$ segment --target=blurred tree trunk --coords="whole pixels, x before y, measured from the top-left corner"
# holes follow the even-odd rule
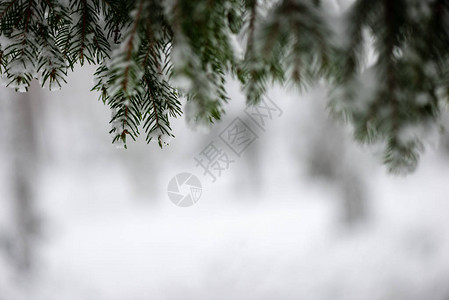
[[[262,169],[261,165],[263,162],[261,158],[261,142],[258,138],[254,143],[250,144],[248,148],[243,152],[242,157],[237,159],[235,165],[231,166],[234,170],[240,176],[234,176],[235,180],[236,190],[240,194],[244,192],[250,195],[256,195],[260,193],[261,188],[262,176]],[[252,120],[245,114],[241,114],[239,117],[243,122],[249,126],[253,125]],[[248,199],[258,199],[258,197],[246,197]],[[245,199],[245,197],[238,197],[240,202],[241,199]]]
[[[38,158],[35,129],[38,105],[41,104],[38,98],[39,88],[32,86],[28,93],[15,93],[8,90],[7,99],[1,100],[7,102],[6,107],[9,109],[3,114],[9,114],[9,130],[7,134],[7,144],[9,160],[9,177],[11,201],[10,205],[12,218],[11,231],[9,234],[7,252],[13,265],[21,272],[26,272],[30,270],[33,262],[33,256],[34,244],[37,231],[37,215],[35,211],[35,188],[38,163]]]
[[[338,205],[339,211],[339,217],[343,225],[347,227],[351,227],[357,224],[367,221],[369,213],[368,200],[364,178],[363,167],[358,165],[356,155],[351,147],[352,141],[346,140],[349,135],[346,131],[345,133],[343,125],[336,120],[332,120],[328,115],[324,106],[314,104],[310,111],[313,116],[314,124],[314,129],[309,136],[309,143],[308,150],[306,154],[308,163],[309,173],[312,177],[323,179],[336,187],[339,194],[337,197],[340,201]],[[317,98],[324,97],[318,93]],[[319,100],[315,103],[321,103]]]

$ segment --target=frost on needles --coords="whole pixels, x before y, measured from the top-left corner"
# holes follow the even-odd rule
[[[0,5],[0,76],[3,85],[25,93],[33,79],[38,79],[42,86],[54,90],[66,83],[67,73],[77,65],[96,64],[94,91],[99,92],[101,100],[110,106],[113,141],[126,147],[127,138],[136,139],[142,129],[148,142],[155,140],[162,146],[167,137],[173,136],[169,120],[182,114],[180,96],[187,99],[189,118],[194,122],[215,122],[224,112],[223,105],[229,100],[225,86],[227,78],[234,77],[240,81],[249,105],[256,105],[272,83],[306,88],[319,81],[330,84],[329,111],[347,120],[353,129],[355,139],[364,144],[382,146],[383,160],[392,173],[407,173],[413,171],[424,148],[426,136],[440,130],[440,117],[447,104],[448,94],[449,4],[448,0],[357,0],[344,10],[329,0],[220,0],[136,0],[1,0]]]

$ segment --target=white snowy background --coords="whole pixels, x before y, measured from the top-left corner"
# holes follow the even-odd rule
[[[194,159],[209,142],[218,140],[219,134],[237,115],[250,124],[244,113],[244,98],[236,84],[229,83],[230,99],[225,118],[207,132],[191,129],[182,118],[172,123],[176,137],[162,150],[154,143],[146,145],[143,137],[136,143],[130,141],[128,150],[116,149],[108,135],[110,111],[89,88],[92,84],[93,68],[84,68],[69,76],[69,83],[61,91],[53,92],[32,88],[29,100],[33,102],[36,155],[32,177],[33,209],[39,219],[38,234],[31,245],[32,259],[28,272],[17,270],[7,250],[0,248],[0,300],[159,299],[339,299],[449,300],[449,153],[445,142],[428,147],[416,172],[405,177],[389,176],[374,152],[354,144],[348,128],[327,118],[325,88],[318,86],[305,93],[274,88],[267,93],[283,111],[283,115],[268,122],[266,131],[256,131],[259,137],[218,179],[213,183],[195,164]],[[16,224],[13,199],[12,159],[23,159],[8,137],[14,134],[11,105],[19,96],[3,88],[0,92],[2,131],[0,145],[0,234],[14,233]],[[181,171],[197,174],[203,185],[202,197],[194,206],[185,208],[176,207],[167,197],[167,185],[170,179]],[[358,207],[353,220],[345,218],[352,206]]]

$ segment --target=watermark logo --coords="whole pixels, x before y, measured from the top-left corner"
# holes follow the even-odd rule
[[[187,207],[191,206],[197,202],[200,198],[202,193],[202,186],[200,180],[194,175],[190,173],[180,173],[171,179],[168,184],[167,190],[169,199],[176,205],[182,207]]]
[[[259,104],[254,106],[248,106],[244,109],[246,114],[261,130],[265,132],[268,122],[273,120],[275,117],[279,118],[283,113],[282,109],[273,101],[270,98],[266,97],[261,100]]]
[[[229,149],[231,149],[236,155],[240,157],[245,150],[258,138],[257,134],[244,122],[238,117],[237,117],[220,133],[219,137]]]
[[[195,167],[202,169],[203,178],[208,177],[212,182],[216,182],[218,178],[230,168],[259,137],[259,134],[265,132],[269,123],[275,119],[281,117],[283,113],[282,109],[273,101],[265,96],[257,105],[249,106],[245,108],[244,112],[247,117],[236,117],[219,133],[218,137],[213,138],[198,154],[193,157],[195,163]],[[175,205],[186,207],[191,206],[197,202],[202,193],[201,184],[198,178],[190,173],[181,173],[176,176],[169,182],[168,193],[170,199]]]
[[[194,159],[196,162],[196,167],[200,166],[204,171],[203,175],[209,175],[214,183],[218,177],[216,176],[220,177],[223,171],[229,169],[230,164],[236,161],[230,159],[228,153],[223,149],[216,146],[214,142],[210,142],[200,153],[199,156],[195,156]]]

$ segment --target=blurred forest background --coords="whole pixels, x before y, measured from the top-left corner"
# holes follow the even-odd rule
[[[146,145],[143,139],[129,145],[129,150],[115,148],[108,133],[110,112],[90,89],[94,69],[87,67],[70,74],[70,83],[60,91],[49,92],[34,85],[28,94],[17,93],[5,88],[0,89],[0,300],[89,299],[406,299],[449,299],[449,189],[447,182],[449,167],[449,139],[447,134],[435,138],[435,144],[426,151],[416,172],[406,177],[389,176],[375,154],[353,143],[349,128],[329,118],[326,109],[326,86],[317,86],[302,94],[277,88],[270,90],[268,95],[283,111],[282,116],[268,121],[265,132],[254,127],[259,138],[214,182],[195,166],[194,158],[209,142],[218,140],[219,133],[238,116],[250,125],[252,121],[244,114],[245,100],[236,83],[228,83],[231,98],[225,118],[208,131],[191,129],[182,117],[172,125],[176,136],[163,150],[154,143]],[[203,191],[199,202],[188,208],[177,207],[167,198],[167,182],[179,172],[192,172],[202,181]]]

